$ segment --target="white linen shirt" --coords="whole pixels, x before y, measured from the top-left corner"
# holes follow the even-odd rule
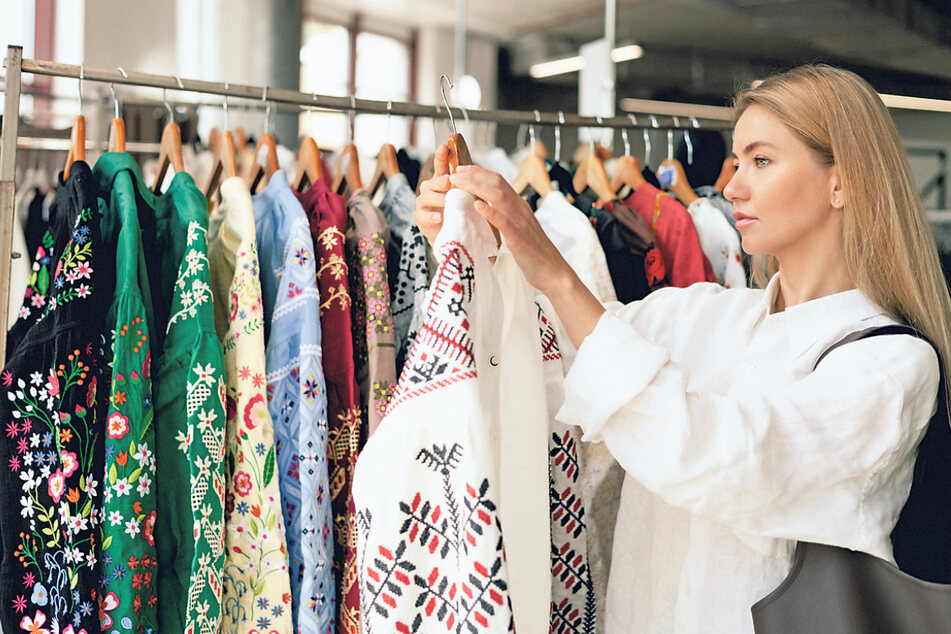
[[[655,292],[641,302],[610,307],[578,350],[565,384],[566,402],[557,417],[584,429],[586,440],[603,440],[627,472],[617,524],[607,602],[607,634],[639,632],[753,632],[750,607],[785,579],[797,539],[861,550],[894,563],[889,536],[911,486],[915,448],[934,409],[939,375],[935,352],[927,342],[907,336],[878,336],[834,350],[813,372],[815,361],[824,350],[850,332],[894,322],[858,290],[842,292],[769,314],[780,281],[776,276],[765,290],[727,289],[707,283]]]

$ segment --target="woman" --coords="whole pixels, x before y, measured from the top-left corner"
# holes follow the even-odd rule
[[[849,332],[897,322],[910,324],[929,337],[946,360],[951,349],[951,304],[930,233],[895,126],[874,90],[855,74],[826,66],[808,66],[773,77],[736,97],[733,151],[737,170],[724,193],[733,202],[744,249],[758,257],[757,277],[764,290],[727,290],[711,284],[657,291],[641,302],[604,307],[589,293],[543,233],[525,202],[497,175],[474,166],[447,177],[446,148],[437,153],[437,175],[423,185],[415,219],[431,241],[439,228],[444,193],[452,184],[483,200],[475,208],[500,231],[529,282],[549,297],[578,353],[565,381],[566,400],[558,418],[583,428],[586,440],[602,440],[627,472],[617,524],[607,602],[607,632],[752,632],[750,607],[786,577],[797,539],[860,550],[893,562],[889,536],[910,489],[916,446],[935,407],[939,373],[935,349],[913,336],[878,336],[840,347],[813,370],[818,355]]]

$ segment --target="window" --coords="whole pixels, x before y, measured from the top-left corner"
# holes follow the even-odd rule
[[[399,39],[368,32],[359,32],[356,39],[356,97],[384,101],[407,101],[410,97],[410,58],[407,44]],[[325,95],[349,96],[349,31],[346,27],[310,21],[305,23],[302,36],[301,63],[301,91]],[[361,154],[374,156],[382,143],[388,141],[399,148],[408,144],[409,122],[405,117],[380,115],[359,115],[355,121],[355,141]],[[305,110],[301,115],[300,132],[312,136],[321,148],[336,149],[347,143],[349,118],[347,114]]]

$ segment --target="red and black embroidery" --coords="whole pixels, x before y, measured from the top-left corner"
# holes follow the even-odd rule
[[[551,524],[551,555],[552,597],[550,621],[550,633],[555,634],[593,634],[596,630],[596,604],[587,556],[585,510],[578,483],[580,472],[578,449],[577,429],[553,421],[549,444],[549,493]],[[541,307],[536,303],[539,331],[542,347],[543,363],[561,363],[561,354],[554,326]]]
[[[411,349],[396,391],[387,411],[391,412],[403,402],[464,379],[475,378],[476,372],[472,341],[469,332],[468,310],[474,290],[475,270],[472,259],[465,247],[457,242],[447,242],[441,249],[440,265],[436,273],[426,311],[428,316],[421,328]]]
[[[376,552],[360,552],[363,585],[361,595],[365,632],[373,634],[373,614],[386,619],[397,632],[438,631],[431,629],[437,623],[448,632],[482,632],[489,629],[500,610],[508,615],[507,631],[514,629],[504,573],[504,551],[496,504],[489,494],[489,481],[484,479],[476,486],[466,482],[461,505],[452,481],[462,459],[463,449],[457,442],[450,445],[435,445],[420,450],[416,459],[441,479],[441,500],[426,499],[418,491],[411,501],[399,501],[398,506],[404,518],[399,531],[400,539],[393,548],[376,544]],[[368,510],[358,513],[358,527],[364,544],[369,545],[372,516]],[[408,552],[413,545],[424,550],[426,561],[436,564],[420,570]],[[405,618],[409,604],[411,617]]]

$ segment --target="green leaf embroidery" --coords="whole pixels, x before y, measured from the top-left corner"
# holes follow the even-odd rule
[[[129,477],[129,483],[132,484],[136,482],[139,478],[143,469],[141,467],[134,470]]]
[[[109,481],[110,485],[115,485],[117,478],[117,471],[115,463],[113,463],[110,468],[109,473]]]
[[[111,535],[110,535],[103,540],[102,547],[103,550],[108,550],[111,545],[113,540],[113,536]]]
[[[265,461],[263,473],[263,486],[267,486],[272,480],[274,476],[275,464],[275,450],[273,444],[269,450]]]

